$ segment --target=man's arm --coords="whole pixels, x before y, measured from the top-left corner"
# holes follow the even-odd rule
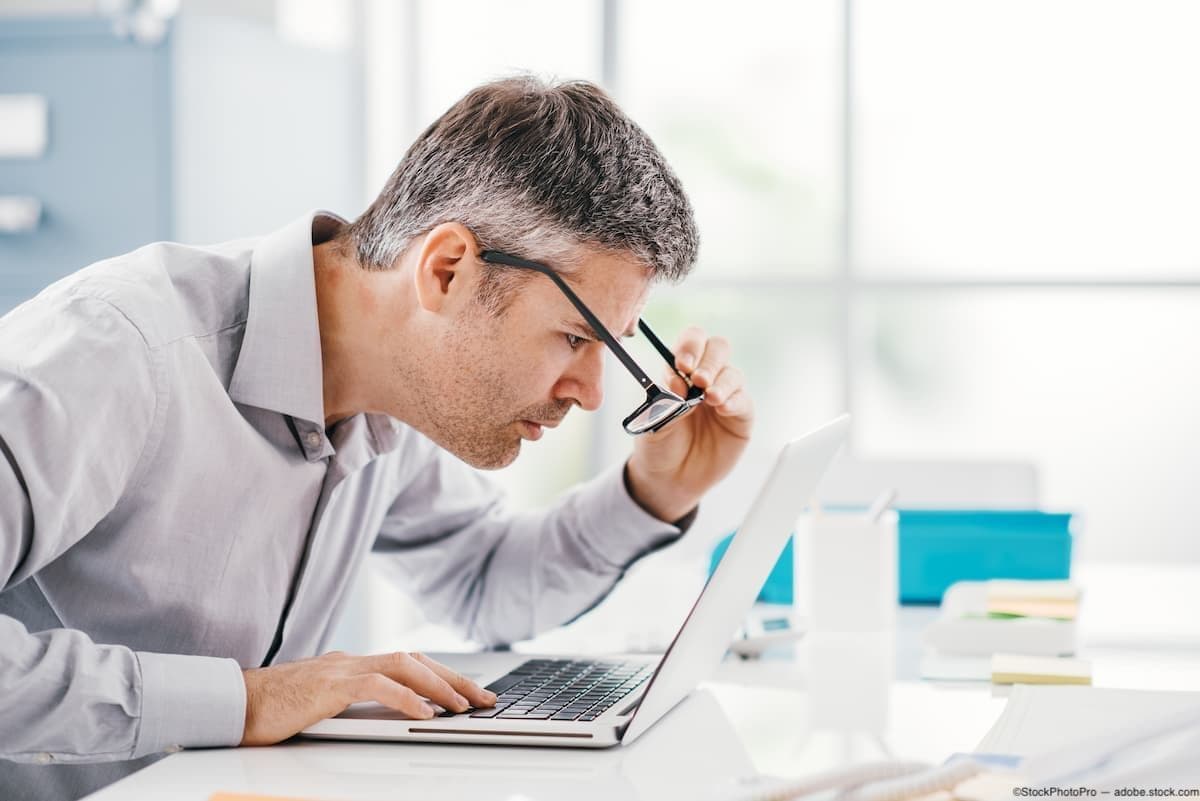
[[[0,614],[0,759],[22,761],[89,762],[130,759],[174,748],[275,743],[357,701],[376,701],[420,718],[435,714],[423,697],[453,709],[494,704],[495,696],[423,655],[395,654],[361,657],[334,654],[244,672],[235,660],[215,657],[137,652],[120,645],[95,644],[84,632],[62,628],[30,633],[18,619]],[[56,287],[0,321],[0,593],[18,586],[88,535],[141,480],[158,445],[159,415],[169,403],[158,355],[120,311],[105,301]],[[97,566],[117,582],[123,568],[120,564]]]
[[[385,564],[420,601],[429,618],[454,625],[473,640],[490,645],[513,643],[570,621],[603,599],[626,570],[642,556],[676,540],[683,529],[654,517],[630,497],[622,467],[616,467],[571,491],[548,511],[514,514],[505,509],[498,489],[486,477],[445,452],[437,449],[394,502],[375,543],[375,551],[389,556]],[[686,528],[692,516],[687,514],[680,524]]]
[[[160,403],[154,359],[139,331],[108,302],[62,289],[53,289],[0,320],[0,588],[7,590],[27,580],[93,530],[138,478]],[[135,652],[123,646],[97,644],[79,630],[59,629],[30,633],[18,619],[0,616],[0,759],[79,762],[127,759],[165,750],[168,746],[235,744],[241,736],[244,713],[244,687],[239,666],[232,660]],[[121,566],[113,565],[114,581]]]

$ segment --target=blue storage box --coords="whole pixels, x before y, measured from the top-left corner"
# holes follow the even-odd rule
[[[1069,579],[1072,541],[1070,513],[1052,513],[1036,511],[980,510],[899,510],[898,536],[899,600],[903,603],[938,603],[948,586],[958,580],[1017,579]],[[760,592],[758,600],[773,603],[791,603],[793,599],[793,545],[791,538]],[[729,545],[731,534],[719,542],[714,550],[710,565],[710,574]]]
[[[793,540],[790,536],[784,549],[758,595],[757,600],[762,602],[791,604],[793,600],[794,550]],[[713,572],[726,551],[733,537],[732,533],[719,541],[714,549],[710,562],[709,575]]]
[[[1071,514],[1028,511],[971,510],[900,510],[899,515],[899,594],[901,603],[939,603],[948,586],[959,580],[1017,579],[1069,579],[1072,543]]]

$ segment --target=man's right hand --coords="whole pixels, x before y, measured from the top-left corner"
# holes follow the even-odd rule
[[[436,713],[426,698],[449,710],[461,712],[471,707],[492,707],[497,696],[447,667],[421,654],[400,652],[370,656],[352,656],[337,651],[313,658],[269,667],[243,671],[246,687],[246,722],[241,745],[269,745],[288,738],[316,722],[337,715],[354,702],[375,701],[416,719],[429,719]]]

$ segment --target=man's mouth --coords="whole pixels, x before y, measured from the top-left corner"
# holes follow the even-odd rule
[[[536,441],[542,437],[545,428],[556,428],[562,419],[549,421],[541,421],[519,420],[524,437],[532,441]]]

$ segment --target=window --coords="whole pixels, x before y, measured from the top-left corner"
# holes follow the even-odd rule
[[[1200,111],[1184,98],[1195,95],[1200,53],[1191,45],[1200,26],[1200,8],[1188,2],[987,2],[983,0],[858,0],[851,16],[852,131],[849,288],[851,405],[857,413],[856,445],[867,454],[1027,457],[1039,466],[1046,505],[1080,512],[1083,524],[1078,556],[1093,559],[1200,558],[1186,501],[1200,462],[1200,375],[1196,353],[1200,322],[1200,245],[1194,218],[1200,206]]]
[[[832,0],[798,3],[769,0],[700,5],[685,0],[617,3],[616,60],[612,90],[625,110],[653,137],[677,171],[695,206],[702,242],[698,276],[753,280],[769,276],[829,276],[839,257],[840,173],[838,116],[840,107],[839,4]]]
[[[919,290],[872,293],[856,301],[856,347],[859,353],[854,380],[859,443],[875,452],[900,455],[917,454],[973,459],[981,455],[1031,460],[1039,466],[1044,505],[1079,512],[1082,523],[1076,556],[1087,559],[1159,559],[1185,554],[1192,545],[1186,513],[1200,470],[1200,417],[1194,413],[1200,393],[1200,341],[1196,294],[1159,289],[1119,290],[1081,287],[1070,289]]]
[[[1196,95],[1200,56],[1194,44],[1200,29],[1200,5],[1164,0],[1097,3],[1078,0],[995,2],[984,0],[858,0],[853,15],[854,134],[852,231],[855,266],[864,276],[1018,280],[1200,279],[1200,243],[1195,224],[1200,192],[1200,106],[1184,99]]]

